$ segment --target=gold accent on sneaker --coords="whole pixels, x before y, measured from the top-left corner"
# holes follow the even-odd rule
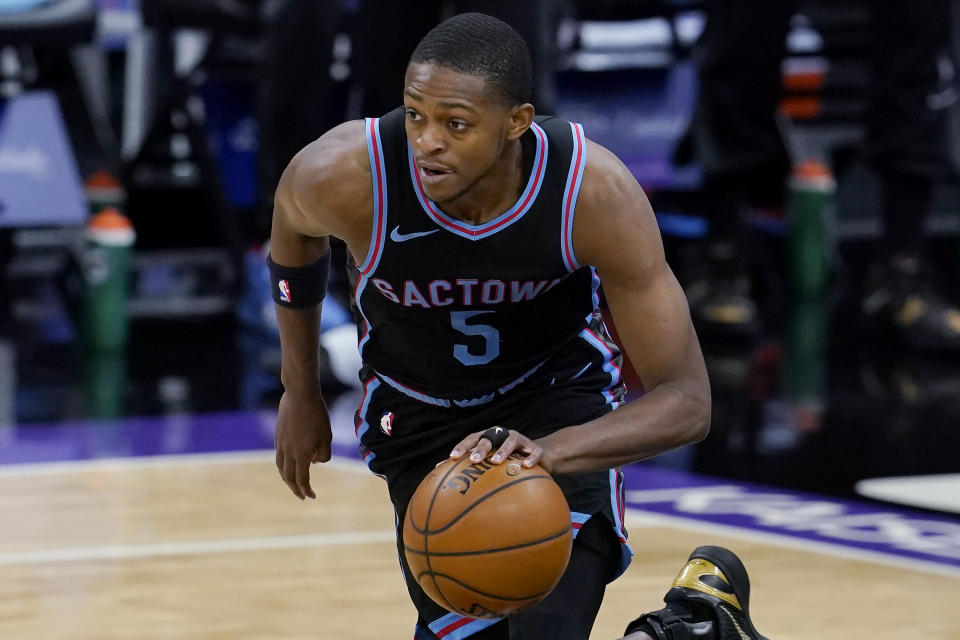
[[[730,612],[726,610],[723,606],[719,606],[720,611],[727,615],[733,625],[736,629],[741,640],[752,640],[752,638],[747,634],[742,629]]]
[[[673,586],[689,588],[718,598],[741,610],[743,609],[735,595],[718,589],[700,579],[709,576],[714,576],[729,585],[730,583],[717,566],[710,562],[701,558],[693,558],[681,570],[673,582]]]

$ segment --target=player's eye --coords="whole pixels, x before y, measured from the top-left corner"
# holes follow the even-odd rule
[[[466,122],[459,120],[452,120],[450,123],[450,127],[455,130],[460,131],[464,130],[470,126]]]
[[[418,120],[420,117],[418,113],[410,109],[406,109],[406,115],[408,119],[413,120]]]

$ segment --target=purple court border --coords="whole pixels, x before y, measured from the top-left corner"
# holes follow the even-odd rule
[[[677,517],[865,551],[928,562],[960,570],[960,518],[830,497],[713,478],[641,464],[625,468],[626,506],[662,516]],[[100,459],[179,455],[272,449],[275,412],[265,411],[136,418],[113,421],[85,421],[9,426],[0,426],[0,466]],[[348,415],[335,415],[334,455],[359,459]],[[640,544],[642,528],[633,537],[634,544]]]

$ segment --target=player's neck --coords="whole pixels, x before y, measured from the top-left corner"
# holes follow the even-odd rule
[[[524,177],[523,147],[519,140],[514,140],[507,143],[499,159],[493,166],[491,170],[458,197],[443,204],[444,211],[449,215],[469,224],[478,225],[494,219],[511,208],[515,204],[523,189]]]

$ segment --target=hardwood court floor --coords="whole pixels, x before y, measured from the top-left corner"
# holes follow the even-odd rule
[[[392,536],[393,518],[383,482],[355,462],[313,467],[317,502],[299,503],[279,480],[268,453],[73,464],[0,471],[0,637],[21,640],[311,639],[356,640],[410,639],[414,618],[397,565]],[[751,573],[754,590],[752,606],[756,626],[772,640],[845,640],[878,636],[960,640],[960,620],[954,615],[960,599],[960,579],[778,546],[755,539],[697,533],[633,517],[631,543],[637,554],[629,571],[610,588],[592,638],[610,640],[618,637],[626,621],[644,610],[658,608],[661,596],[692,548],[705,542],[731,546],[741,555]]]

